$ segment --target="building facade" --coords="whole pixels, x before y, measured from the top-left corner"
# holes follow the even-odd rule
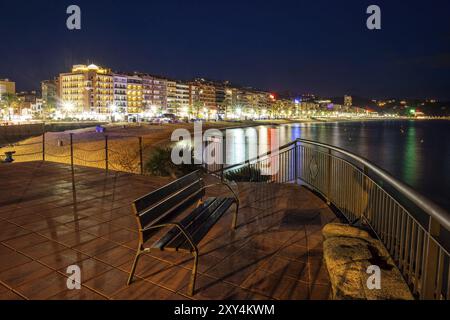
[[[41,82],[42,106],[43,105],[45,109],[45,107],[54,108],[56,108],[58,95],[58,81],[59,80],[55,79],[53,80],[46,80]]]
[[[143,97],[143,82],[142,78],[136,75],[128,75],[127,80],[127,97],[128,113],[129,115],[138,116],[144,112]]]
[[[182,117],[210,119],[236,119],[247,118],[252,119],[268,117],[271,113],[275,99],[273,95],[267,92],[250,88],[232,86],[228,81],[212,81],[198,78],[188,82],[169,79],[144,73],[114,73],[109,69],[92,65],[74,65],[70,73],[61,73],[56,84],[51,81],[42,82],[43,101],[49,101],[55,94],[56,87],[58,105],[67,112],[78,113],[86,113],[110,116],[114,115],[114,119],[136,119],[149,118],[169,113]]]
[[[0,79],[0,95],[3,94],[15,94],[16,92],[15,82],[11,81],[8,79]]]
[[[191,113],[194,117],[208,119],[215,118],[218,110],[216,100],[216,89],[213,83],[207,81],[203,79],[196,79],[190,83],[190,101],[189,103],[192,110]]]
[[[141,75],[143,90],[142,88],[143,98],[143,103],[144,111],[149,113],[155,115],[167,112],[167,80],[163,78],[149,75]]]
[[[59,75],[60,99],[60,107],[69,112],[80,112],[87,113],[106,114],[110,113],[114,103],[114,88],[113,75],[110,69],[101,68],[92,64],[88,66],[84,65],[75,65],[70,73],[64,73]]]
[[[113,77],[113,84],[114,90],[113,105],[114,103],[113,112],[124,115],[128,114],[127,93],[127,86],[128,80],[127,82],[128,77],[126,75],[118,74],[114,74]]]

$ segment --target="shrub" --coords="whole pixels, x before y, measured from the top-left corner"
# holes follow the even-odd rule
[[[266,182],[271,180],[271,176],[261,175],[261,170],[253,167],[246,166],[236,170],[228,172],[225,173],[225,178],[230,181],[241,182]]]
[[[171,155],[172,150],[169,148],[158,147],[152,150],[149,160],[146,162],[145,166],[146,172],[152,175],[159,176],[170,176],[174,178],[183,176],[192,172],[196,170],[202,169],[202,165],[193,164],[193,156],[191,156],[191,164],[186,164],[176,165],[172,162]]]

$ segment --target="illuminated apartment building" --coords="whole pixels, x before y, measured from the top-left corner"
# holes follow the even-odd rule
[[[114,90],[114,106],[115,112],[122,114],[127,114],[128,112],[127,97],[127,84],[128,76],[119,74],[114,74],[113,78]]]
[[[49,107],[55,108],[57,103],[58,91],[59,84],[57,79],[53,80],[46,80],[41,82],[42,104]]]
[[[15,82],[13,82],[8,79],[0,79],[0,95],[3,94],[7,93],[11,94],[15,94]]]
[[[192,112],[195,117],[201,116],[208,119],[216,116],[218,110],[216,100],[216,90],[214,84],[211,83],[203,79],[197,79],[190,83],[190,104],[192,107]]]
[[[163,113],[167,111],[167,80],[159,77],[148,75],[140,75],[142,82],[143,90],[142,88],[143,98],[143,105],[146,111],[156,115]]]
[[[59,75],[60,97],[60,106],[68,111],[75,112],[88,112],[102,114],[110,113],[114,100],[113,77],[111,70],[98,67],[92,64],[88,66],[84,65],[75,65],[70,73],[64,73]]]
[[[31,105],[36,103],[37,98],[37,94],[36,91],[31,91],[29,92],[20,92],[16,94],[19,102],[19,113],[22,113],[22,110],[26,109],[27,110],[31,110]]]
[[[176,85],[176,100],[178,104],[185,113],[189,107],[190,97],[190,87],[188,84],[181,82],[177,82]]]
[[[223,112],[227,118],[256,118],[264,116],[267,116],[276,98],[271,93],[256,90],[252,88],[242,88],[226,86],[223,105],[225,106]]]
[[[129,75],[127,78],[127,96],[128,114],[135,115],[142,114],[145,110],[143,102],[143,82],[142,78],[136,75]]]
[[[167,108],[169,113],[177,113],[179,108],[177,98],[177,91],[176,93],[177,87],[177,82],[173,80],[167,80],[166,83],[166,90],[167,104]]]
[[[186,83],[179,81],[171,80],[167,80],[167,112],[175,114],[182,117],[186,117],[189,116],[189,110],[191,109],[190,100],[190,85]]]
[[[91,104],[91,112],[102,114],[108,114],[113,112],[114,106],[114,93],[113,74],[98,74],[93,77],[92,85],[93,84],[92,94],[93,98],[93,104]]]

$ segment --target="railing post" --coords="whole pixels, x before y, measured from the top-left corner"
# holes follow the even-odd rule
[[[70,133],[70,150],[71,164],[72,172],[74,169],[74,162],[73,145],[73,133]]]
[[[108,171],[109,167],[108,161],[109,163],[108,154],[108,137],[109,136],[105,135],[105,170]]]
[[[331,182],[332,176],[331,178],[332,166],[332,150],[330,149],[328,149],[327,164],[327,193],[326,197],[327,201],[327,205],[331,205]]]
[[[298,182],[298,142],[296,139],[294,147],[294,170],[295,184],[299,183]]]
[[[440,224],[437,222],[430,216],[429,220],[427,245],[427,249],[425,257],[424,256],[425,261],[424,272],[423,291],[421,299],[428,300],[440,299],[440,296],[435,296],[436,292],[436,281],[438,276],[437,272],[436,272],[439,261],[439,247],[436,242],[432,241],[432,237],[438,238],[440,233]],[[439,290],[442,288],[437,288]]]
[[[224,172],[226,160],[226,140],[224,136],[223,135],[221,139],[222,143],[222,151],[221,158],[219,159],[221,162],[221,180],[223,183],[224,179]]]
[[[45,129],[42,135],[42,161],[45,161]]]
[[[143,157],[143,141],[142,137],[139,137],[139,151],[140,167],[140,174],[142,175],[144,174]]]

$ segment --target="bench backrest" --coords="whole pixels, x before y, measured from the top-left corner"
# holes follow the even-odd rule
[[[204,196],[205,192],[203,188],[204,184],[200,171],[196,171],[177,180],[134,201],[132,206],[137,218],[140,230],[153,225],[166,223],[181,213],[187,208]],[[143,235],[143,242],[145,242],[156,230],[151,230]]]

